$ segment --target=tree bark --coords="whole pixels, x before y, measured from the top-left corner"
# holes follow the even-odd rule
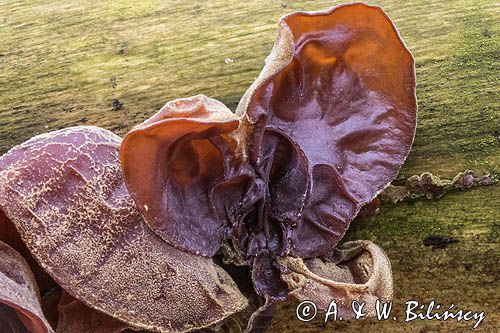
[[[202,93],[222,101],[234,110],[240,98],[258,74],[274,40],[278,17],[293,11],[327,9],[340,1],[259,1],[243,2],[226,0],[194,3],[190,2],[145,0],[140,2],[48,1],[0,1],[0,153],[36,134],[74,125],[96,125],[110,129],[121,135],[151,115],[169,100]],[[416,61],[419,108],[418,128],[413,149],[398,178],[402,179],[427,171],[448,179],[468,168],[479,174],[500,175],[500,88],[499,84],[500,8],[494,0],[480,1],[470,0],[440,1],[416,0],[409,2],[388,0],[371,2],[381,6],[394,21]],[[453,303],[456,308],[485,311],[486,319],[479,325],[486,331],[496,332],[500,318],[497,309],[500,271],[499,266],[500,249],[498,236],[500,189],[497,185],[450,193],[441,199],[416,199],[395,204],[383,203],[377,216],[356,220],[345,239],[370,239],[382,246],[391,259],[395,280],[395,321],[379,322],[371,320],[322,324],[318,321],[301,324],[295,317],[295,303],[287,303],[279,308],[271,332],[365,331],[374,332],[399,331],[403,332],[456,331],[472,327],[471,322],[404,321],[404,301],[417,300],[424,303],[434,300],[446,308]],[[433,250],[422,242],[428,236],[451,237],[459,241],[444,248]]]

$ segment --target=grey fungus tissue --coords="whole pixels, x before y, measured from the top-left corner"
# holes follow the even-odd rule
[[[380,202],[377,196],[391,183],[409,153],[415,133],[417,115],[414,60],[388,16],[378,7],[354,2],[322,12],[296,12],[280,19],[275,43],[261,73],[241,99],[234,113],[218,100],[201,95],[170,101],[158,112],[121,138],[106,130],[90,126],[74,127],[40,135],[18,146],[0,158],[0,240],[12,245],[27,259],[39,282],[44,280],[47,304],[58,304],[58,312],[47,311],[60,332],[83,333],[89,328],[82,313],[98,326],[96,330],[117,332],[138,329],[160,332],[264,332],[270,325],[277,303],[288,299],[313,300],[323,311],[334,298],[340,305],[340,315],[348,320],[350,301],[366,302],[369,314],[373,316],[375,300],[390,301],[394,295],[390,262],[381,248],[369,241],[354,241],[338,245],[353,219],[360,214],[374,215]],[[36,308],[31,314],[41,331],[46,322]]]

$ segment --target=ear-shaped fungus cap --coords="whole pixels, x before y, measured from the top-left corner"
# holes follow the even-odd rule
[[[3,333],[31,332],[34,333],[50,333],[54,332],[45,318],[40,305],[40,295],[33,275],[27,263],[21,255],[5,243],[0,241],[0,328]]]
[[[218,216],[213,198],[213,190],[217,184],[223,182],[237,156],[234,152],[237,148],[238,138],[233,136],[240,123],[239,118],[220,102],[202,95],[180,99],[169,102],[155,115],[128,133],[124,139],[121,148],[121,159],[125,182],[130,193],[151,228],[162,238],[175,247],[205,256],[213,256],[218,249],[224,236],[224,219]]]
[[[120,138],[107,130],[83,126],[70,128],[37,136],[11,150],[0,159],[0,208],[14,224],[33,256],[64,290],[91,308],[96,309],[133,327],[161,332],[183,332],[211,325],[246,307],[247,301],[229,275],[209,259],[183,252],[170,246],[151,231],[138,211],[123,182],[119,157]]]
[[[284,253],[302,257],[312,257],[328,253],[338,242],[362,206],[370,202],[393,179],[408,154],[413,141],[416,124],[416,107],[414,61],[389,18],[379,7],[358,3],[337,6],[328,12],[290,14],[280,21],[278,36],[273,49],[260,76],[247,92],[238,107],[238,112],[247,114],[247,120],[254,129],[250,141],[250,159],[259,174],[268,176],[270,184],[270,207],[297,207],[287,214],[278,208],[271,212],[271,217],[280,222],[288,241]],[[292,168],[282,161],[291,161],[296,165]]]

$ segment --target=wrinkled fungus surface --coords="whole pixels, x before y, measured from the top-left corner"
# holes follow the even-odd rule
[[[202,95],[171,101],[145,122],[136,126],[122,139],[108,131],[95,127],[75,127],[37,136],[16,147],[0,158],[0,239],[14,247],[22,256],[6,245],[1,245],[18,257],[19,268],[5,268],[6,257],[0,255],[0,283],[17,283],[29,288],[23,297],[5,301],[6,293],[0,293],[0,321],[11,327],[10,332],[120,332],[139,328],[156,332],[262,332],[270,325],[276,302],[291,298],[314,301],[324,311],[332,299],[339,301],[341,317],[350,318],[350,301],[366,302],[366,310],[373,316],[375,300],[389,301],[393,296],[391,264],[381,248],[369,241],[356,241],[337,246],[352,221],[358,214],[374,214],[380,201],[376,198],[395,176],[411,148],[416,124],[414,61],[388,16],[378,7],[358,3],[339,6],[324,12],[291,14],[279,20],[277,40],[260,75],[244,95],[234,113],[220,102]],[[2,275],[22,272],[29,277],[18,280]],[[43,282],[43,299],[34,291]]]
[[[108,131],[94,127],[79,127],[66,129],[35,137],[10,151],[1,162],[4,170],[0,172],[0,204],[17,227],[31,252],[44,268],[66,291],[90,306],[139,328],[176,332],[209,325],[246,306],[246,300],[224,270],[214,264],[211,259],[189,254],[175,249],[156,236],[146,225],[127,192],[123,180],[118,156],[121,139]]]

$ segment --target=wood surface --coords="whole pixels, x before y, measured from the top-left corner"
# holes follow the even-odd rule
[[[202,93],[220,100],[234,111],[239,99],[258,74],[275,38],[276,22],[282,15],[299,10],[320,10],[341,3],[337,1],[158,1],[154,0],[132,1],[0,1],[0,153],[36,134],[74,125],[99,125],[122,135],[155,112],[168,100]],[[395,23],[416,61],[419,108],[418,128],[414,145],[398,179],[427,171],[448,179],[466,169],[498,177],[500,169],[500,4],[494,0],[421,0],[407,1],[371,1],[383,7]],[[500,332],[498,308],[500,291],[500,253],[499,236],[500,214],[500,186],[494,185],[449,193],[441,199],[418,199],[395,204],[384,203],[376,217],[359,219],[353,225],[346,239],[370,239],[383,247],[391,259],[395,280],[395,307],[399,320],[389,322],[365,321],[322,324],[318,322],[300,323],[295,317],[294,302],[279,307],[271,332],[461,332],[471,330],[471,323],[425,321],[403,322],[404,301],[413,299],[423,302],[433,300],[447,307],[452,303],[457,307],[486,312],[486,318],[477,331]],[[452,237],[460,241],[442,249],[433,250],[423,245],[423,239],[431,234]]]

